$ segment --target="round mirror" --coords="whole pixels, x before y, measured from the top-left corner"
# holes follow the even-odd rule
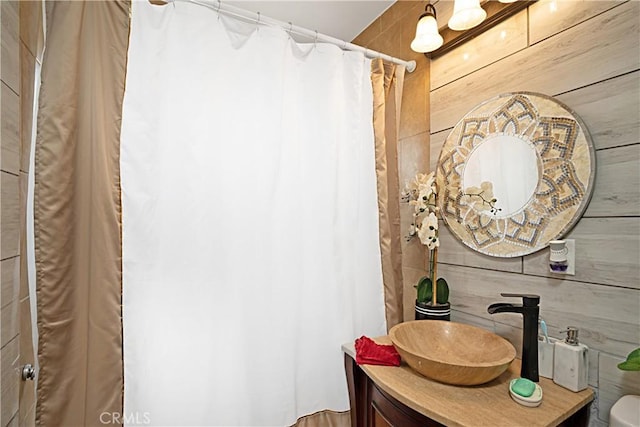
[[[502,94],[477,106],[458,122],[445,141],[440,155],[435,178],[439,189],[438,202],[441,216],[455,236],[472,249],[491,256],[506,257],[522,256],[546,247],[550,241],[562,237],[578,220],[586,208],[592,192],[595,172],[595,152],[587,131],[580,119],[561,103],[544,95],[524,92]]]
[[[495,214],[496,218],[511,216],[524,208],[534,195],[539,180],[538,167],[538,161],[534,147],[527,141],[516,136],[498,134],[489,136],[474,148],[464,166],[462,186],[467,194],[473,193],[472,188],[481,189],[484,182],[494,183],[493,190]],[[476,197],[476,201],[481,198]]]

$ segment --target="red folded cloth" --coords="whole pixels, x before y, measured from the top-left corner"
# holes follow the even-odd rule
[[[366,336],[363,336],[355,340],[356,362],[359,365],[365,364],[389,366],[399,366],[401,358],[399,354],[393,345],[384,345],[378,344]]]

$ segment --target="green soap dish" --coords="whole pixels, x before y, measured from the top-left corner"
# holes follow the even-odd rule
[[[524,397],[530,397],[534,393],[536,385],[534,382],[525,378],[519,378],[511,382],[510,387],[513,392],[518,395]]]

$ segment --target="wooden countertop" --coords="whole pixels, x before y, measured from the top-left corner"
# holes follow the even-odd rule
[[[520,359],[515,359],[506,372],[491,382],[477,386],[455,386],[439,383],[420,375],[403,362],[400,367],[394,367],[370,365],[360,365],[361,369],[383,390],[402,403],[420,413],[440,423],[450,426],[473,426],[485,425],[510,427],[519,426],[556,426],[593,400],[594,394],[590,388],[576,393],[555,384],[552,380],[541,377],[539,383],[543,391],[543,399],[540,406],[533,408],[523,406],[515,402],[509,395],[509,383],[511,379],[520,377]],[[389,337],[385,336],[373,339],[380,344],[391,344]],[[353,346],[343,346],[343,351],[355,358]]]

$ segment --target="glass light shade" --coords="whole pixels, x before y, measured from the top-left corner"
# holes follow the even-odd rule
[[[449,20],[448,23],[449,28],[457,31],[466,30],[474,27],[481,23],[486,17],[486,11],[480,7],[480,3],[479,0],[455,0],[453,14]]]
[[[416,35],[410,46],[413,51],[424,53],[433,51],[439,48],[443,43],[443,38],[439,33],[436,18],[430,14],[424,14],[418,21],[416,29]]]

